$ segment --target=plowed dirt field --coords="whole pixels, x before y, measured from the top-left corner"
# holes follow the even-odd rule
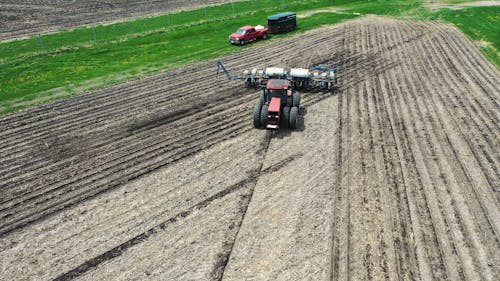
[[[319,63],[338,66],[340,88],[332,93],[303,93],[300,130],[276,133],[252,128],[251,114],[259,92],[215,76],[215,61],[207,61],[0,117],[0,276],[6,280],[337,280],[499,280],[500,270],[499,116],[500,72],[482,56],[477,47],[454,27],[438,22],[399,21],[368,17],[332,27],[325,27],[290,38],[259,44],[223,58],[226,66],[237,73],[253,67],[279,66],[308,67]]]
[[[228,2],[228,0],[167,0],[132,1],[126,0],[48,0],[2,0],[0,3],[0,40],[12,39],[30,35],[94,24],[111,22],[131,18],[140,17],[162,13],[168,13]]]

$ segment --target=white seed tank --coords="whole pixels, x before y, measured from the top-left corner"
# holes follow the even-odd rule
[[[308,69],[298,68],[292,68],[290,71],[290,75],[295,78],[308,78],[310,77],[310,73]]]
[[[275,76],[279,76],[282,77],[286,75],[284,68],[272,67],[268,67],[267,69],[266,67],[265,73],[266,75],[271,77]]]

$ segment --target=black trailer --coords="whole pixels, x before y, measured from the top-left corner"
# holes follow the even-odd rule
[[[269,33],[273,34],[286,32],[297,29],[296,28],[296,14],[292,12],[283,12],[285,13],[281,13],[274,15],[268,17],[268,23]]]

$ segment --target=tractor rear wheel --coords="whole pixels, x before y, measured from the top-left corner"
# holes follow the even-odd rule
[[[298,107],[295,107],[295,106],[291,108],[290,113],[290,118],[289,122],[290,128],[291,129],[293,130],[297,128],[298,114]]]
[[[261,104],[257,104],[254,108],[253,113],[253,124],[255,128],[261,128],[260,117],[261,108]]]
[[[300,94],[298,92],[294,92],[296,93],[293,93],[293,106],[299,108],[300,106]]]
[[[286,106],[283,108],[283,112],[281,120],[281,126],[285,128],[289,127],[290,111],[290,107]]]
[[[260,114],[260,125],[263,127],[261,128],[266,128],[267,124],[268,106],[269,105],[264,104],[262,107]]]

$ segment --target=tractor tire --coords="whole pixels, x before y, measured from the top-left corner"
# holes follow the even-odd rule
[[[262,92],[260,96],[259,105],[262,106],[264,104],[265,100],[265,94],[263,93]]]
[[[268,106],[267,104],[264,104],[262,107],[260,114],[260,124],[262,128],[266,128],[267,124]]]
[[[254,108],[253,113],[253,124],[255,128],[261,128],[260,118],[260,114],[262,105],[261,104],[257,104]]]
[[[289,127],[290,111],[290,107],[286,106],[283,108],[283,112],[281,118],[281,125],[283,128],[287,128]]]
[[[301,108],[300,107],[300,94],[298,92],[294,92],[296,93],[293,93],[293,107]]]
[[[290,129],[294,130],[295,129],[297,128],[298,118],[298,107],[292,107],[290,111],[290,116],[289,123]]]

